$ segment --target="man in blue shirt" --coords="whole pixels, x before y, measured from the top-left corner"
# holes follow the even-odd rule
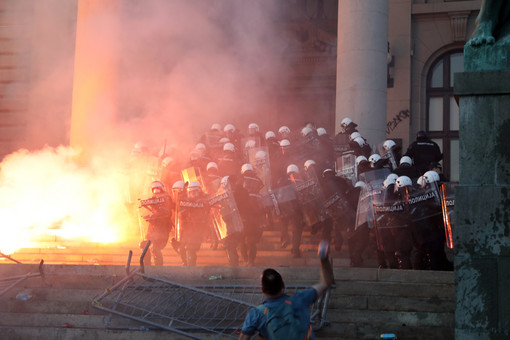
[[[239,340],[248,340],[258,331],[263,339],[271,339],[275,336],[269,332],[267,325],[268,319],[266,312],[285,303],[292,305],[294,314],[300,321],[304,329],[308,328],[308,334],[302,339],[315,339],[310,326],[310,307],[316,300],[321,295],[334,283],[334,277],[332,268],[328,253],[328,247],[327,243],[321,242],[319,249],[321,268],[321,274],[320,281],[309,288],[305,290],[297,292],[294,296],[290,297],[285,294],[285,285],[281,276],[276,270],[269,268],[263,271],[261,279],[261,285],[262,291],[267,298],[264,302],[265,311],[260,308],[256,308],[249,311],[242,328]]]

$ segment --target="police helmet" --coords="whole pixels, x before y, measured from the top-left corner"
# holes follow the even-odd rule
[[[276,136],[274,132],[272,131],[267,131],[265,134],[265,139],[268,140],[272,138],[276,138]]]
[[[255,153],[255,160],[259,161],[261,160],[265,160],[267,155],[265,151],[261,150],[260,150]]]
[[[365,140],[361,137],[356,137],[353,141],[357,143],[360,147],[363,147],[365,144],[366,146],[366,144]]]
[[[291,144],[289,140],[288,139],[284,139],[279,142],[281,143],[279,143],[281,147],[286,148],[284,147],[289,147]]]
[[[255,133],[259,132],[259,128],[258,124],[254,123],[250,123],[248,127],[249,133]]]
[[[398,174],[390,173],[386,178],[383,183],[383,188],[387,188],[391,185],[395,183],[396,179],[400,176],[396,175]]]
[[[206,170],[209,171],[210,169],[214,169],[218,170],[218,166],[217,163],[213,162],[209,162],[206,167]]]
[[[404,188],[402,187],[412,186],[412,180],[407,176],[399,176],[395,181],[395,189]]]
[[[201,186],[199,182],[197,181],[191,181],[188,185],[188,191],[190,191],[201,190]]]
[[[366,183],[362,181],[359,181],[355,183],[354,187],[358,188],[362,188],[366,187]]]
[[[420,177],[420,179],[423,178],[424,184],[429,184],[435,182],[440,181],[440,178],[438,173],[434,171],[426,171],[424,175]]]
[[[281,126],[278,131],[281,134],[289,134],[291,132],[289,128],[286,126]]]
[[[250,163],[246,163],[241,166],[241,174],[243,174],[247,171],[252,171],[254,170],[253,166]]]
[[[322,176],[323,178],[330,174],[333,175],[335,175],[335,171],[333,169],[329,168],[325,169],[322,173]]]
[[[305,137],[309,135],[313,132],[312,128],[311,128],[307,126],[303,128],[302,127],[301,133],[303,137]]]
[[[288,165],[287,170],[287,175],[289,175],[293,173],[299,173],[299,169],[297,165],[293,164],[289,164],[291,165]]]
[[[354,141],[353,140],[359,137],[362,137],[360,133],[358,132],[354,132],[350,134],[349,139],[350,141]]]
[[[151,185],[151,189],[154,194],[156,189],[157,189],[161,192],[163,192],[165,191],[164,184],[160,181],[153,181]]]
[[[361,155],[362,156],[358,156],[355,161],[355,165],[358,166],[359,166],[360,163],[366,161],[368,161],[366,157]]]
[[[400,159],[400,163],[398,164],[402,165],[405,164],[412,165],[412,159],[408,156],[404,156]]]
[[[327,132],[325,128],[319,127],[321,128],[317,128],[317,134],[318,136],[322,136],[327,134]]]
[[[381,160],[381,156],[378,154],[373,154],[368,158],[369,162],[373,165],[379,161]]]
[[[219,123],[216,123],[212,124],[212,125],[210,129],[212,131],[221,131],[221,125]]]
[[[235,130],[235,128],[233,124],[226,124],[223,130],[225,131],[223,132],[234,132]]]
[[[176,190],[181,191],[184,189],[185,183],[183,181],[179,180],[175,182],[174,183],[172,187],[172,190]]]
[[[225,143],[223,147],[223,151],[229,151],[234,152],[235,150],[234,144],[230,143]]]
[[[305,171],[306,169],[307,171],[309,167],[316,164],[317,163],[313,160],[307,160],[304,164]]]
[[[351,119],[347,117],[345,118],[341,121],[341,126],[344,127],[344,128],[353,123],[352,119]]]
[[[396,144],[393,140],[386,140],[383,144],[384,151],[385,149],[387,152],[391,150]]]

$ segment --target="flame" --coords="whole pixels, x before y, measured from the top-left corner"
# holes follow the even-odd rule
[[[0,229],[2,237],[0,239],[0,251],[6,254],[11,254],[20,248],[41,247],[56,241],[61,246],[67,242],[92,242],[103,243],[122,242],[136,237],[137,227],[127,204],[127,192],[129,176],[121,164],[116,165],[107,160],[97,161],[86,167],[77,165],[74,160],[79,156],[79,151],[63,146],[56,148],[47,148],[34,152],[20,150],[7,156],[0,165]]]

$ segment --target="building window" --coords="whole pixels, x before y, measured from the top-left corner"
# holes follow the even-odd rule
[[[452,181],[459,181],[459,108],[453,96],[453,89],[454,73],[462,72],[464,68],[464,59],[462,50],[454,50],[446,53],[439,57],[432,65],[427,76],[427,87],[426,91],[427,105],[427,124],[426,129],[429,137],[439,145],[443,153],[443,171],[448,178]]]

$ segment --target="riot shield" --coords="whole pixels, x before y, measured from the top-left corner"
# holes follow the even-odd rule
[[[316,223],[320,222],[320,216],[322,208],[323,197],[321,189],[317,179],[310,179],[296,184],[296,196],[300,206],[303,212],[303,216],[305,221],[306,226],[310,227]]]
[[[296,186],[292,183],[287,185],[279,187],[274,190],[274,196],[278,210],[281,213],[276,215],[285,214],[283,215],[289,214],[293,214],[295,211],[294,202],[296,202],[297,198]],[[267,200],[263,198],[263,204],[266,204]]]
[[[189,183],[192,181],[196,181],[200,183],[203,192],[207,192],[207,191],[204,179],[201,173],[200,168],[196,167],[190,167],[182,170],[182,175],[183,181]]]
[[[261,179],[264,185],[264,187],[259,191],[262,196],[270,190],[271,176],[269,154],[267,147],[258,147],[249,150],[248,157],[249,162],[253,167],[257,177]]]
[[[375,190],[381,190],[382,184],[390,170],[386,168],[374,169],[360,174],[360,179],[366,183],[366,186],[362,188],[358,201],[355,229],[367,222],[370,229],[374,226],[374,206],[372,199]]]
[[[299,159],[303,162],[309,159],[312,159],[318,162],[320,161],[320,150],[321,152],[320,142],[316,134],[311,133],[306,136],[301,136],[297,141],[296,146],[299,151],[300,149]]]
[[[211,131],[209,131],[204,134],[201,140],[201,142],[205,144],[206,145],[209,156],[213,158],[214,159],[216,159],[221,156],[221,155],[223,151],[223,145],[220,141],[223,136],[222,134],[217,132]]]
[[[338,157],[336,162],[337,174],[338,175],[350,181],[354,186],[357,181],[357,175],[356,171],[355,158],[354,154],[346,154]]]
[[[258,148],[261,146],[260,137],[258,136],[250,136],[242,138],[241,142],[242,154],[243,160],[249,160],[249,156],[251,152],[251,150]]]
[[[375,232],[377,249],[381,251],[391,251],[395,249],[394,236],[398,229],[409,227],[409,219],[407,202],[391,192],[384,189],[378,189],[373,191],[371,199],[372,199],[374,218],[374,228]]]
[[[325,198],[322,206],[323,210],[327,216],[331,217],[334,221],[345,217],[345,213],[352,209],[349,205],[347,198],[343,194],[339,192],[335,192],[330,196]]]
[[[374,221],[372,203],[371,199],[372,195],[372,190],[366,186],[362,188],[359,196],[357,208],[356,217],[355,229],[366,223],[367,223],[370,230],[373,226],[373,219]]]
[[[338,133],[334,138],[334,150],[336,158],[337,158],[341,157],[344,153],[350,149],[349,142],[349,135],[341,133]]]
[[[261,198],[262,206],[269,211],[272,211],[276,216],[280,216],[281,212],[277,198],[277,193],[271,190],[270,190],[265,193],[265,194],[261,195]]]
[[[390,168],[382,167],[384,168],[370,170],[364,172],[359,175],[359,180],[365,182],[368,187],[373,190],[375,190],[381,188],[385,179],[391,172]]]
[[[382,159],[387,159],[389,164],[391,167],[392,171],[396,169],[398,166],[396,157],[394,152],[393,151],[394,147],[393,149],[388,151],[383,147],[384,142],[383,142],[377,145],[378,154],[379,153],[380,154]]]
[[[183,235],[186,231],[183,228],[187,228],[188,232],[196,233],[199,229],[201,230],[203,226],[208,224],[209,210],[209,203],[206,199],[194,200],[183,198],[178,201],[176,209],[177,223],[175,229],[175,240],[179,242],[182,241]]]
[[[445,230],[446,244],[448,248],[453,249],[454,246],[453,241],[454,214],[455,198],[455,191],[456,183],[443,183],[440,187],[440,192],[442,213],[444,228]]]
[[[409,192],[408,200],[407,204],[408,204],[410,213],[412,216],[413,222],[417,222],[439,216],[442,214],[441,201],[439,194],[439,190],[436,182],[430,185],[426,188],[416,189]]]
[[[229,235],[236,232],[243,232],[243,225],[241,217],[229,183],[225,186],[221,186],[215,195],[209,198],[210,211],[213,225],[218,240],[222,240]]]

